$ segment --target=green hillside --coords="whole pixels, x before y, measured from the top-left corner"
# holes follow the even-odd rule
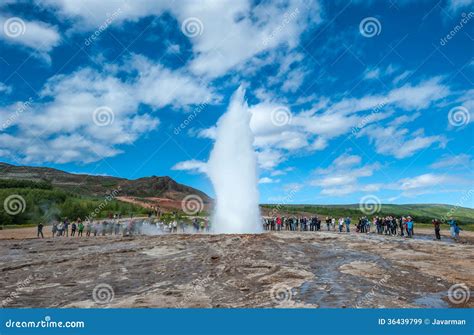
[[[48,222],[52,220],[67,217],[71,219],[82,218],[93,215],[97,218],[104,218],[110,213],[121,213],[124,215],[137,214],[144,214],[148,211],[141,207],[119,201],[114,199],[113,195],[98,197],[79,195],[56,188],[46,182],[38,182],[22,180],[0,180],[0,227],[6,225],[12,225],[35,224],[39,222]]]

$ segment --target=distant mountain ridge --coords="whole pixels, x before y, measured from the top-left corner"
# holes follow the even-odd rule
[[[131,197],[156,197],[178,201],[191,194],[198,195],[203,201],[207,203],[212,201],[208,195],[201,191],[179,183],[167,176],[160,177],[156,176],[146,177],[133,180],[118,177],[70,173],[53,168],[43,167],[17,166],[0,162],[0,179],[30,180],[35,181],[47,181],[57,188],[74,193],[91,196],[102,196],[120,188],[120,195]]]

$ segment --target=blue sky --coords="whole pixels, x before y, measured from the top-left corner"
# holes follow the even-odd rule
[[[18,1],[7,0],[0,3],[0,161],[19,165],[47,166],[77,173],[102,174],[134,179],[154,175],[168,175],[180,182],[213,194],[212,187],[205,173],[217,121],[225,110],[230,97],[239,85],[244,85],[252,116],[251,123],[259,165],[261,202],[270,203],[311,203],[324,204],[357,203],[364,197],[374,197],[384,203],[447,203],[473,208],[473,74],[474,4],[472,0],[422,1],[144,1],[42,0]]]

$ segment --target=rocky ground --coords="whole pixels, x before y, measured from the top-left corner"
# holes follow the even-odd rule
[[[0,298],[4,307],[345,307],[474,307],[470,290],[474,285],[474,244],[470,236],[462,243],[453,243],[447,239],[440,242],[427,237],[410,240],[402,238],[360,234],[341,234],[330,232],[294,232],[266,233],[259,235],[189,235],[179,234],[155,236],[123,237],[112,236],[85,238],[7,239],[13,232],[0,231],[0,271],[1,275]],[[448,292],[451,287],[452,296],[450,300]]]

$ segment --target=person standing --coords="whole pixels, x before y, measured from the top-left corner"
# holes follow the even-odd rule
[[[414,223],[411,217],[408,217],[407,220],[407,224],[406,222],[407,228],[407,233],[409,238],[411,238],[413,237],[413,233]]]
[[[458,241],[459,237],[460,228],[459,227],[457,224],[456,220],[455,220],[451,217],[448,223],[450,226],[450,230],[452,238],[456,241]]]
[[[341,217],[340,219],[339,217],[339,232],[342,233],[344,221],[345,220]]]
[[[77,229],[77,226],[75,222],[74,221],[71,225],[71,237],[74,237]]]
[[[83,236],[84,224],[83,225],[82,221],[79,220],[78,227],[78,237],[82,237]]]
[[[91,233],[92,229],[92,226],[90,221],[88,221],[86,227],[86,236],[89,237]]]
[[[62,236],[63,235],[64,225],[62,222],[60,222],[57,227],[58,235],[58,236]]]
[[[39,238],[41,234],[41,238],[44,238],[43,231],[43,223],[40,222],[37,227],[37,237]]]
[[[441,239],[440,230],[440,223],[437,219],[433,219],[432,222],[433,225],[435,230],[435,236],[437,240],[439,240]]]
[[[64,220],[63,227],[63,231],[65,236],[68,237],[69,237],[69,220],[67,218]]]
[[[280,231],[281,229],[282,221],[281,217],[277,217],[276,221],[277,231]]]
[[[350,225],[351,221],[350,217],[346,217],[345,221],[346,227],[346,232],[349,233],[350,231]]]
[[[57,223],[55,222],[53,222],[52,229],[52,237],[55,237],[57,232]]]

